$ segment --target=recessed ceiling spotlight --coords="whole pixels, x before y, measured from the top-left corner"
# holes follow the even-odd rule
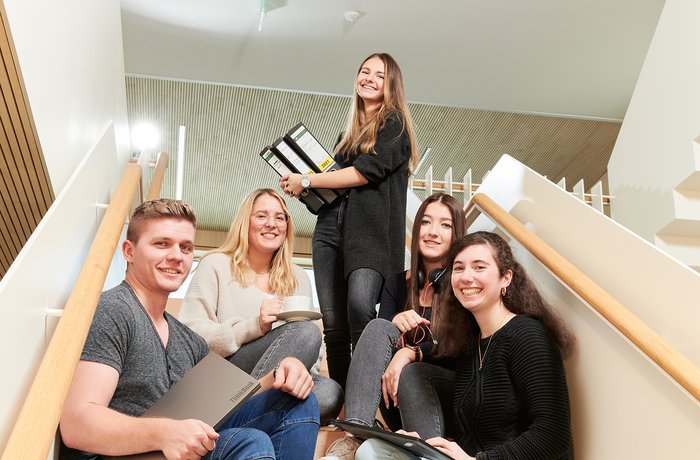
[[[346,11],[343,16],[346,22],[354,23],[361,17],[365,14],[365,12],[354,10],[350,11]]]
[[[155,148],[159,141],[159,132],[152,122],[140,122],[132,129],[131,138],[132,145],[140,152],[144,152]]]

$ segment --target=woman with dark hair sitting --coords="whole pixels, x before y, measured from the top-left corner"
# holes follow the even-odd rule
[[[428,354],[433,346],[432,320],[436,296],[441,286],[447,288],[446,263],[449,249],[453,241],[464,235],[464,212],[460,203],[450,195],[435,193],[428,197],[418,209],[413,223],[411,246],[411,269],[387,278],[382,295],[378,318],[371,321],[362,333],[350,365],[345,396],[345,420],[366,425],[373,425],[378,407],[382,409],[383,418],[392,429],[404,427],[428,437],[444,435],[445,415],[449,418],[454,376],[454,360],[429,363],[414,363],[417,353]],[[339,458],[349,458],[359,444],[353,437],[345,437],[337,441],[327,450],[326,455]],[[443,401],[449,401],[445,407],[429,403],[441,400],[433,395],[441,392]]]
[[[568,393],[562,357],[571,353],[574,338],[512,255],[510,246],[498,234],[476,231],[453,244],[448,261],[452,289],[442,295],[434,317],[434,332],[440,339],[433,354],[424,358],[443,357],[457,357],[454,392],[455,442],[441,437],[430,438],[426,441],[454,459],[527,459],[546,460],[567,459],[573,457]],[[391,452],[399,458],[415,458],[399,448],[379,440],[373,439],[360,446],[355,458],[359,460],[373,458],[384,452]]]

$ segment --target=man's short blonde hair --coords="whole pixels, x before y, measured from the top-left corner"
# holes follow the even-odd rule
[[[145,223],[151,219],[170,218],[183,219],[190,222],[196,229],[196,216],[193,208],[184,201],[164,198],[160,198],[144,202],[135,209],[128,225],[126,239],[134,243],[139,239]]]

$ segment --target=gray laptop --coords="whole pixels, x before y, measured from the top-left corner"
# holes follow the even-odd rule
[[[175,419],[198,419],[208,424],[216,429],[261,387],[259,382],[248,374],[241,370],[224,358],[213,352],[209,352],[207,356],[200,361],[148,409],[144,413],[141,417],[161,417]],[[167,458],[159,451],[116,457],[104,457],[109,459],[150,460],[163,460]]]

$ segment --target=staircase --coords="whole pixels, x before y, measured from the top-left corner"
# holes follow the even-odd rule
[[[694,269],[700,272],[700,135],[692,142],[694,171],[673,190],[673,207],[675,219],[660,230],[655,236],[655,245],[670,255]]]

